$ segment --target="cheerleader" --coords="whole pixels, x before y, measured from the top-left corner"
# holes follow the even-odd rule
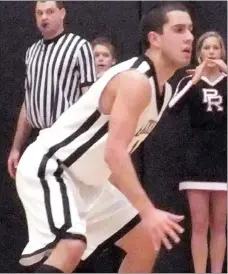
[[[206,273],[207,259],[210,255],[211,269],[211,273],[221,273],[225,254],[226,242],[227,191],[227,102],[227,66],[224,61],[226,57],[224,42],[221,36],[216,32],[205,32],[198,40],[196,47],[196,54],[197,59],[200,64],[196,69],[188,71],[191,75],[185,77],[179,82],[174,95],[169,104],[170,110],[179,111],[187,104],[191,133],[188,140],[185,159],[186,173],[185,179],[179,185],[179,189],[186,191],[190,209],[192,226],[191,245],[191,249],[195,272],[200,273]],[[208,231],[210,228],[210,242],[208,245]]]

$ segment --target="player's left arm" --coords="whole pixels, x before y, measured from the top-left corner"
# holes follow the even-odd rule
[[[114,78],[110,83],[106,91],[107,95],[113,94],[113,88],[116,89],[116,95],[111,110],[109,122],[109,130],[107,144],[105,154],[105,159],[112,173],[110,181],[122,192],[139,212],[143,214],[144,210],[150,209],[154,207],[141,185],[129,154],[129,145],[134,136],[140,116],[149,103],[151,98],[151,88],[147,77],[144,75],[136,71],[127,71],[129,72],[124,72]]]
[[[112,173],[110,180],[127,198],[138,211],[142,221],[142,223],[151,237],[152,242],[155,249],[159,250],[162,241],[168,249],[172,248],[169,238],[173,239],[174,243],[180,241],[178,234],[183,232],[182,227],[178,224],[184,217],[175,215],[160,210],[156,208],[142,186],[129,154],[129,145],[135,134],[139,118],[144,110],[150,102],[151,98],[151,87],[147,77],[135,71],[121,73],[121,77],[117,77],[117,82],[113,81],[117,90],[117,94],[112,105],[109,122],[109,132],[105,156],[106,161]],[[110,90],[106,90],[109,94],[110,94]]]

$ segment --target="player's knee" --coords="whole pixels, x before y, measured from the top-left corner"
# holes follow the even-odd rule
[[[86,247],[86,243],[85,242],[81,240],[69,239],[63,239],[59,242],[58,246],[62,248],[69,258],[69,260],[77,260],[81,257],[84,252]]]
[[[143,251],[144,255],[148,250],[152,250],[152,241],[148,233],[147,234],[142,224],[140,222],[134,229],[127,234],[121,239],[116,243],[116,245],[123,249],[127,253],[130,251],[134,250],[134,253],[139,253]]]

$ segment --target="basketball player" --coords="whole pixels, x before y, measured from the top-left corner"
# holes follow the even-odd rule
[[[29,242],[23,252],[20,263],[24,265],[31,265],[49,256],[35,273],[72,272],[81,260],[85,260],[94,250],[116,242],[127,254],[120,268],[119,272],[150,272],[162,242],[168,250],[172,248],[171,238],[177,244],[180,240],[179,235],[184,229],[177,223],[183,220],[183,216],[179,216],[156,209],[141,186],[131,160],[130,155],[148,135],[156,125],[171,97],[171,87],[166,82],[176,70],[190,63],[193,39],[191,18],[186,8],[180,3],[172,4],[166,3],[151,11],[142,18],[141,25],[142,40],[146,48],[145,54],[139,57],[134,57],[109,69],[74,106],[70,108],[49,128],[41,131],[36,141],[27,148],[19,163],[16,176],[17,190],[26,212],[29,234]]]
[[[192,230],[191,247],[195,271],[198,273],[205,273],[207,264],[208,252],[208,246],[207,239],[209,225],[210,227],[210,249],[211,273],[221,273],[223,264],[226,246],[226,233],[225,229],[226,225],[227,207],[227,140],[226,136],[227,128],[227,66],[224,61],[226,57],[224,42],[221,36],[216,32],[206,32],[198,39],[196,51],[198,60],[200,64],[195,70],[193,76],[187,76],[180,81],[175,94],[169,105],[171,109],[182,109],[185,103],[187,104],[189,112],[191,130],[192,134],[189,138],[187,147],[189,148],[186,153],[186,164],[187,178],[180,185],[180,190],[186,190],[190,208],[192,223]]]
[[[106,71],[111,67],[116,64],[116,51],[115,47],[110,40],[106,37],[97,37],[91,42],[93,50],[95,61],[96,68],[97,74],[97,79],[99,79],[104,73]]]

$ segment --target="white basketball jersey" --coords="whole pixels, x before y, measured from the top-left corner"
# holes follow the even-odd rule
[[[86,184],[93,185],[97,185],[106,181],[111,173],[110,169],[104,160],[104,156],[107,138],[109,115],[105,115],[99,112],[99,99],[102,92],[110,80],[119,73],[130,69],[134,69],[148,76],[151,87],[151,101],[139,119],[135,135],[129,146],[129,153],[133,152],[155,127],[167,105],[171,97],[172,93],[171,86],[167,83],[165,86],[163,96],[159,95],[159,91],[154,67],[149,58],[145,56],[131,58],[130,59],[115,66],[110,69],[96,82],[92,86],[86,94],[81,97],[78,102],[71,107],[64,113],[60,117],[51,127],[41,131],[37,139],[36,143],[40,145],[46,151],[39,172],[39,177],[45,177],[50,166],[56,167],[56,165],[47,164],[54,159],[58,162],[58,167],[59,172],[66,171],[72,178],[80,181]]]

